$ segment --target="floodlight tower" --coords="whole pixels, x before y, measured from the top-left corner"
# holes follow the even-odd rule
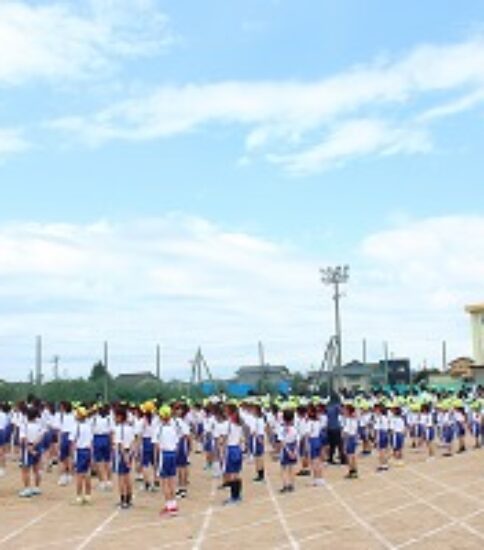
[[[342,284],[348,283],[349,278],[349,268],[348,264],[343,266],[327,267],[320,270],[322,283],[326,285],[332,286],[334,291],[333,298],[335,306],[335,332],[336,354],[336,372],[338,379],[338,388],[340,390],[342,369],[342,334],[341,323],[340,300],[343,295],[340,290]]]

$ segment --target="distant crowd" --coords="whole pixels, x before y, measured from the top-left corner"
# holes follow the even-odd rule
[[[225,505],[235,505],[243,501],[242,470],[245,463],[254,469],[254,483],[264,483],[266,460],[278,460],[281,468],[281,495],[295,492],[297,476],[310,476],[315,487],[325,487],[325,465],[337,462],[347,466],[347,480],[358,479],[358,462],[376,452],[378,459],[377,471],[383,474],[391,467],[402,467],[408,448],[423,449],[428,460],[466,452],[469,445],[479,450],[484,442],[484,390],[474,390],[457,394],[422,392],[404,396],[374,393],[360,394],[350,399],[334,393],[329,399],[297,397],[284,398],[252,397],[238,402],[219,395],[198,403],[185,399],[167,403],[151,400],[141,404],[115,403],[47,403],[33,397],[24,402],[0,404],[0,478],[5,476],[13,459],[20,465],[22,488],[19,493],[20,498],[40,497],[43,476],[50,472],[57,473],[59,486],[75,485],[75,502],[80,505],[91,504],[93,478],[100,491],[112,491],[116,481],[120,507],[125,511],[133,506],[133,486],[137,481],[145,491],[163,493],[162,517],[171,517],[178,513],[180,500],[188,498],[189,478],[203,473],[191,471],[191,453],[204,454],[206,473],[220,479],[220,485],[229,492]]]

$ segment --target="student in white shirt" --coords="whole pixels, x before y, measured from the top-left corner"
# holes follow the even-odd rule
[[[256,474],[254,481],[259,483],[264,481],[265,477],[264,459],[265,451],[265,443],[266,425],[263,414],[262,407],[259,405],[255,405],[253,410],[255,421],[253,437],[254,435],[254,450]]]
[[[9,441],[7,433],[8,433],[8,427],[9,421],[8,408],[7,404],[0,403],[0,477],[4,477],[5,473],[6,465],[6,454]]]
[[[158,453],[160,458],[160,470],[159,474],[162,482],[162,488],[165,500],[165,507],[161,510],[160,515],[169,517],[178,514],[178,507],[176,499],[177,465],[177,458],[178,436],[176,428],[172,418],[172,412],[170,407],[166,405],[160,408],[159,412],[161,423],[157,438]]]
[[[321,427],[321,423],[317,407],[312,403],[308,408],[307,430],[308,434],[309,454],[311,465],[311,469],[313,477],[313,485],[319,487],[324,485],[323,474],[322,454]]]
[[[92,459],[93,437],[92,424],[87,420],[88,414],[87,410],[83,407],[79,407],[76,411],[76,422],[70,435],[70,440],[72,445],[76,475],[76,504],[90,504],[91,500],[91,467]]]
[[[189,424],[185,419],[188,413],[188,408],[186,404],[180,402],[175,409],[174,422],[178,437],[177,452],[177,462],[178,488],[175,495],[181,498],[186,498],[188,494],[189,472],[189,458],[191,445],[190,428]]]
[[[230,498],[223,504],[228,505],[238,504],[241,500],[242,484],[241,474],[243,459],[242,451],[243,435],[243,430],[242,423],[239,411],[236,405],[229,405],[227,408],[228,424],[226,440],[226,453],[224,473],[225,473],[225,486],[230,487]]]
[[[294,426],[294,412],[291,408],[283,411],[283,423],[280,434],[281,448],[281,456],[280,460],[282,473],[283,488],[280,490],[281,494],[290,493],[294,492],[295,488],[295,473],[294,468],[298,460],[297,450],[298,442],[298,436],[296,428]]]
[[[402,411],[400,407],[395,407],[393,410],[393,414],[390,421],[390,426],[392,441],[393,454],[396,461],[395,464],[398,466],[403,466],[403,452],[405,441],[405,423],[402,415]]]
[[[135,442],[135,436],[133,428],[127,421],[128,414],[125,407],[119,407],[115,412],[114,446],[115,460],[115,472],[118,476],[118,485],[120,497],[120,505],[121,509],[129,509],[132,505],[133,485],[131,475],[132,464]]]
[[[19,438],[20,436],[22,477],[24,488],[19,494],[20,497],[27,498],[41,494],[40,486],[41,480],[40,470],[41,452],[41,445],[43,434],[41,425],[39,419],[39,413],[34,407],[29,407],[25,413],[25,421],[20,426]],[[31,485],[31,473],[33,476],[34,486]]]
[[[358,432],[358,422],[355,407],[350,404],[345,407],[344,413],[343,430],[343,434],[345,445],[345,452],[348,462],[348,473],[346,477],[348,479],[358,479],[358,473],[357,460],[356,456]]]

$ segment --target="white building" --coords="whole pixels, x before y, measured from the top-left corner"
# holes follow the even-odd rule
[[[470,314],[471,318],[473,349],[473,353],[474,359],[477,365],[484,365],[484,303],[467,306],[466,311]]]

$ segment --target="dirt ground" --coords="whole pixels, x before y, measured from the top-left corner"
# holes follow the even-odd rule
[[[345,468],[334,466],[325,468],[327,487],[314,489],[305,478],[298,478],[296,493],[280,496],[279,466],[275,463],[268,464],[267,483],[259,485],[252,483],[253,466],[246,462],[244,468],[243,503],[235,507],[222,507],[226,493],[217,489],[218,482],[202,471],[202,457],[193,457],[189,499],[180,503],[181,514],[175,519],[160,519],[161,495],[137,491],[134,509],[122,512],[116,508],[116,494],[95,492],[92,506],[74,505],[74,487],[58,488],[55,474],[44,475],[43,496],[23,501],[16,496],[21,480],[15,463],[8,464],[8,475],[0,480],[0,548],[21,550],[62,549],[160,549],[164,548],[221,550],[286,548],[290,549],[319,550],[327,548],[352,549],[480,549],[484,549],[484,450],[468,452],[458,456],[427,462],[424,453],[407,450],[405,467],[394,467],[386,474],[375,473],[376,457],[360,459],[360,480],[344,481]]]

